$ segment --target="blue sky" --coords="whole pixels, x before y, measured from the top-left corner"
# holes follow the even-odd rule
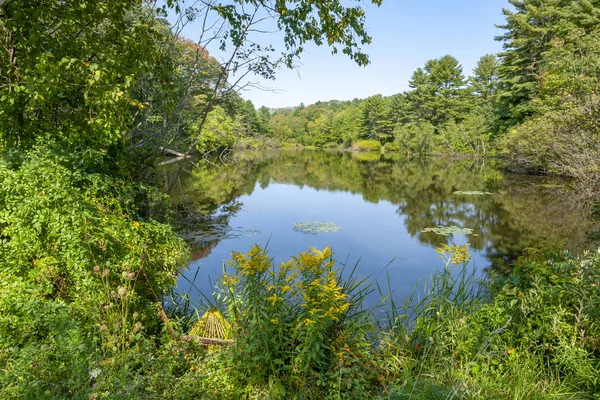
[[[344,55],[331,55],[329,47],[307,46],[301,60],[301,65],[297,71],[284,69],[278,71],[276,81],[253,80],[277,92],[254,89],[243,92],[242,97],[252,100],[255,106],[280,107],[294,106],[303,103],[307,105],[317,101],[336,100],[348,100],[368,97],[376,94],[391,95],[408,89],[408,80],[415,69],[423,65],[427,60],[449,54],[454,56],[461,62],[466,75],[470,74],[480,56],[489,53],[498,53],[501,49],[501,43],[495,41],[493,37],[503,32],[494,25],[503,23],[502,8],[508,6],[508,0],[384,0],[382,6],[378,7],[364,2],[367,13],[367,30],[373,38],[372,44],[364,48],[372,63],[366,67],[358,67]],[[280,42],[280,35],[276,33],[264,38],[265,44],[271,42],[275,45]],[[193,39],[195,35],[195,27],[183,33]],[[218,51],[209,47],[209,51],[218,58]]]

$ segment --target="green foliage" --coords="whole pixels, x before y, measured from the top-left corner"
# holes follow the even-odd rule
[[[435,133],[435,128],[431,123],[426,122],[417,124],[401,125],[397,126],[394,131],[395,142],[398,144],[401,152],[408,156],[422,156],[431,154],[436,146],[437,139]]]
[[[461,246],[437,248],[445,265],[444,270],[433,278],[422,301],[408,300],[405,307],[393,308],[389,316],[391,330],[382,339],[383,359],[392,358],[406,363],[407,369],[389,377],[391,382],[409,382],[409,390],[393,390],[401,398],[417,398],[446,392],[445,397],[470,398],[516,398],[520,399],[566,397],[595,398],[599,383],[597,377],[599,368],[597,335],[600,328],[597,309],[598,294],[597,287],[599,259],[597,254],[590,254],[580,260],[565,254],[554,254],[518,264],[509,276],[495,276],[490,286],[476,281],[475,275],[464,268],[468,259],[468,252]],[[462,268],[459,272],[450,273],[453,264]]]
[[[473,71],[473,75],[470,80],[471,86],[475,94],[485,101],[493,99],[497,92],[499,87],[500,81],[498,74],[498,70],[500,63],[497,57],[491,54],[486,54],[479,59],[477,65]]]
[[[491,130],[488,123],[489,119],[482,113],[472,113],[467,116],[459,124],[452,120],[441,127],[440,131],[441,141],[446,143],[446,152],[451,152],[459,154],[465,154],[480,155],[484,156],[493,151],[492,137]]]
[[[378,152],[380,151],[382,146],[380,142],[376,140],[360,140],[353,144],[353,148],[359,151],[364,152]]]
[[[393,126],[390,118],[389,111],[381,95],[377,95],[364,100],[361,105],[361,130],[360,135],[361,139],[378,141],[384,143],[390,141],[392,138],[392,132]]]
[[[80,157],[90,157],[85,154],[66,154],[54,149],[40,148],[25,155],[19,165],[10,165],[4,160],[0,165],[0,224],[2,245],[0,251],[2,259],[0,301],[4,313],[0,319],[0,346],[13,346],[51,337],[70,326],[82,324],[86,329],[93,330],[106,323],[112,311],[103,307],[111,301],[111,295],[122,289],[132,293],[127,305],[133,312],[146,313],[151,312],[148,289],[139,274],[144,274],[157,293],[162,293],[174,283],[176,273],[186,260],[186,252],[183,244],[168,226],[155,221],[150,217],[163,206],[161,196],[148,187],[132,185],[108,176],[79,169]]]
[[[198,139],[195,142],[196,149],[202,153],[209,152],[221,147],[229,147],[234,143],[233,128],[233,121],[225,112],[223,108],[216,106],[213,110],[208,113],[206,119],[201,127],[196,126],[192,126],[192,130],[201,128],[201,132],[197,135]]]
[[[377,387],[376,377],[367,366],[372,364],[369,358],[370,346],[367,341],[368,324],[360,310],[360,304],[364,291],[353,278],[344,283],[335,269],[330,248],[320,251],[315,249],[299,255],[275,268],[265,251],[255,245],[247,254],[233,253],[229,264],[234,272],[224,274],[222,281],[224,302],[234,329],[233,334],[235,345],[230,352],[233,362],[235,375],[242,385],[246,382],[258,386],[267,385],[273,396],[312,398],[318,396],[328,398],[369,398]]]
[[[575,28],[594,29],[600,21],[600,2],[593,0],[576,0],[572,1],[556,0],[510,0],[516,11],[505,9],[504,14],[507,22],[499,27],[507,31],[495,39],[503,41],[504,51],[500,55],[502,62],[499,68],[499,74],[502,78],[503,88],[500,94],[500,99],[503,104],[502,115],[505,124],[509,127],[522,122],[533,113],[534,109],[530,101],[538,95],[538,85],[536,78],[540,76],[545,63],[546,53],[553,38],[564,38],[571,29]]]
[[[549,112],[543,116],[529,121],[508,132],[501,140],[500,145],[501,150],[510,168],[521,171],[554,174],[572,177],[576,179],[584,190],[595,190],[600,182],[600,146],[600,133],[597,126],[591,123],[587,109],[579,107]]]
[[[392,142],[389,142],[384,145],[382,149],[383,153],[394,152],[399,152],[403,149],[400,147],[400,143],[396,141]]]
[[[86,144],[99,148],[122,143],[137,113],[144,108],[145,99],[136,92],[137,83],[150,75],[158,79],[167,78],[160,69],[166,61],[158,43],[165,40],[165,30],[152,11],[142,8],[142,1],[116,0],[96,1],[49,1],[41,3],[34,1],[7,1],[0,5],[1,30],[0,39],[6,51],[0,60],[0,127],[0,144],[4,146],[31,146],[38,137],[65,140],[69,145]]]
[[[436,126],[442,125],[450,120],[460,120],[465,115],[469,108],[470,89],[466,86],[467,82],[463,74],[462,68],[457,60],[449,54],[441,58],[427,61],[424,68],[418,68],[413,74],[409,82],[409,87],[414,90],[407,93],[407,98],[410,103],[415,120],[421,122],[428,122]]]
[[[540,97],[534,104],[539,105],[541,111],[578,105],[586,106],[590,114],[589,118],[593,121],[597,100],[597,92],[600,85],[600,64],[598,60],[600,53],[600,29],[587,32],[582,29],[574,29],[563,38],[557,38],[552,41],[550,50],[546,54],[546,63],[542,70]]]

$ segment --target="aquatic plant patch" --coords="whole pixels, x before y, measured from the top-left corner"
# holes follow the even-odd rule
[[[463,228],[456,226],[452,225],[450,226],[445,226],[429,227],[422,230],[425,233],[430,232],[441,235],[446,236],[463,233],[468,235],[473,233],[473,229],[467,228]]]
[[[295,223],[292,229],[293,231],[306,234],[314,234],[323,233],[338,232],[343,228],[334,223],[328,222],[321,222],[313,221],[311,222],[305,222]]]

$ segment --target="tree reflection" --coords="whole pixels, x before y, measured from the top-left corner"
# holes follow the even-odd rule
[[[524,248],[539,246],[541,241],[565,245],[570,251],[579,251],[590,246],[586,233],[598,228],[588,216],[591,212],[582,199],[542,178],[503,174],[493,161],[482,159],[462,159],[456,160],[432,158],[422,161],[413,161],[374,154],[366,155],[346,152],[308,150],[300,151],[237,152],[232,163],[225,165],[203,164],[183,175],[173,188],[172,197],[179,215],[181,232],[194,244],[196,257],[203,257],[221,238],[214,234],[214,227],[228,226],[229,219],[243,207],[237,200],[240,196],[252,193],[257,184],[264,189],[272,182],[311,187],[320,190],[348,192],[361,195],[365,201],[374,203],[387,201],[397,206],[397,213],[402,219],[409,234],[423,244],[435,246],[452,241],[452,236],[443,236],[430,232],[423,232],[424,228],[453,225],[474,230],[468,239],[472,249],[484,251],[494,266],[505,265],[520,255]],[[491,192],[491,195],[460,195],[457,191]]]

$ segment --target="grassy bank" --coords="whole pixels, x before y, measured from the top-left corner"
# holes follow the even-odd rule
[[[400,303],[384,287],[372,287],[351,277],[343,280],[329,249],[306,251],[274,269],[267,252],[256,246],[247,253],[233,253],[229,273],[223,276],[216,288],[218,301],[199,318],[182,297],[163,305],[168,320],[149,310],[152,300],[142,301],[148,292],[139,275],[113,275],[113,269],[93,271],[89,279],[106,288],[95,293],[86,291],[89,301],[63,299],[51,302],[23,294],[7,309],[9,281],[3,279],[3,340],[0,346],[0,393],[3,398],[105,398],[328,399],[469,399],[484,398],[545,399],[597,399],[600,345],[600,253],[594,252],[577,258],[567,253],[533,254],[517,263],[511,274],[478,281],[469,267],[469,250],[463,246],[437,248],[445,267],[427,282],[426,291]],[[379,289],[385,302],[379,311],[361,309],[361,300],[371,289]],[[232,341],[233,345],[204,345],[194,339],[198,334]],[[28,319],[36,318],[37,330],[13,330]],[[29,305],[32,301],[64,310],[58,314]],[[64,315],[70,312],[89,316],[85,319]],[[38,271],[48,263],[37,263],[33,270]]]

